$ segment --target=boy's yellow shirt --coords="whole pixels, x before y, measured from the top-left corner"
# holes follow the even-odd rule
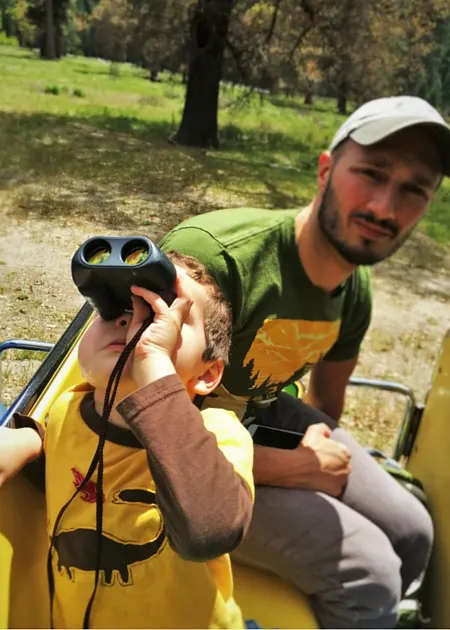
[[[233,584],[230,560],[228,554],[208,562],[188,562],[177,555],[168,544],[161,515],[156,503],[155,486],[150,474],[145,450],[107,441],[104,450],[102,568],[99,583],[90,618],[92,628],[245,628],[240,609],[233,600]],[[55,582],[54,619],[55,627],[66,628],[82,627],[85,609],[93,590],[96,558],[95,503],[97,490],[96,473],[66,510],[58,528],[53,555],[53,571]],[[50,413],[45,437],[48,528],[50,536],[61,507],[69,500],[85,476],[98,444],[98,435],[90,429],[80,415],[80,403],[91,387],[86,384],[69,390],[58,399]],[[224,410],[208,409],[202,414],[206,428],[216,435],[218,447],[254,492],[252,471],[253,447],[249,434],[233,414]]]

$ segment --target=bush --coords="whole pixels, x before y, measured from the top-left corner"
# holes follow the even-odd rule
[[[62,91],[62,88],[58,85],[57,85],[50,84],[45,87],[44,92],[47,94],[60,95]]]
[[[74,88],[72,93],[74,97],[84,98],[85,96],[85,95],[84,91],[80,88]]]
[[[0,31],[0,45],[13,46],[17,47],[18,45],[19,47],[19,42],[15,36],[8,36],[4,31]]]

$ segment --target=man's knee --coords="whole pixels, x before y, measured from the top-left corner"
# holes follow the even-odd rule
[[[361,531],[361,536],[356,536],[351,545],[344,549],[339,569],[338,580],[312,598],[313,606],[321,627],[326,628],[393,628],[396,623],[398,606],[401,598],[401,590],[400,561],[385,535],[374,526]]]

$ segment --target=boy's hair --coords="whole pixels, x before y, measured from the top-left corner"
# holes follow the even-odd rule
[[[232,328],[232,317],[230,307],[218,285],[205,266],[194,257],[172,250],[164,253],[172,262],[186,270],[188,276],[206,288],[208,295],[206,306],[204,329],[205,333],[206,347],[202,357],[203,361],[221,360],[228,365]]]

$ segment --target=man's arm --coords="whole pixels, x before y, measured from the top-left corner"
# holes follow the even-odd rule
[[[344,409],[346,388],[352,373],[357,363],[361,346],[370,324],[372,309],[372,294],[370,272],[368,268],[361,267],[351,276],[346,292],[339,335],[337,341],[322,359],[314,365],[311,372],[308,390],[304,399],[306,403],[319,410],[338,422]]]
[[[350,462],[351,455],[346,447],[330,438],[331,429],[322,422],[308,427],[300,445],[294,450],[284,450],[259,446],[255,446],[254,461],[254,475],[256,484],[292,488],[302,488],[324,492],[333,496],[340,496],[347,482],[351,467]]]
[[[315,365],[312,369],[308,389],[304,399],[306,403],[319,410],[338,422],[344,409],[346,387],[347,387],[350,377],[358,361],[358,356],[344,361],[332,361],[322,360]]]

